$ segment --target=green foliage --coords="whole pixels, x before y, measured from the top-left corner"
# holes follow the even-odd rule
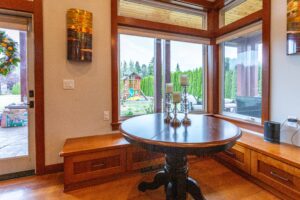
[[[20,95],[21,91],[20,83],[16,83],[13,87],[11,91],[12,94],[15,95]]]
[[[13,70],[14,70],[20,61],[20,59],[18,53],[18,47],[17,49],[18,44],[5,33],[6,32],[0,31],[0,53],[2,57],[0,59],[0,74],[4,76],[6,76]]]
[[[141,89],[145,96],[153,97],[154,95],[154,76],[152,75],[150,76],[144,77],[141,82]]]

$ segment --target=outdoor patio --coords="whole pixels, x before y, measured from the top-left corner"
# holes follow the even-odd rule
[[[24,156],[28,155],[28,127],[17,127],[13,128],[0,128],[0,159],[10,158],[15,157]]]

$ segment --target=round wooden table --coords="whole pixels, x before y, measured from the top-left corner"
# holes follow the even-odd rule
[[[190,126],[182,126],[175,128],[168,124],[164,123],[164,114],[152,114],[132,118],[123,122],[121,126],[121,131],[127,140],[131,143],[150,151],[164,153],[166,161],[163,171],[158,172],[151,183],[143,182],[139,184],[139,191],[153,190],[163,186],[165,187],[166,195],[166,200],[185,200],[188,192],[195,200],[200,200],[205,199],[200,188],[195,180],[188,176],[187,155],[197,155],[202,156],[209,155],[229,149],[234,145],[237,139],[241,137],[241,130],[236,126],[226,121],[211,116],[203,115],[188,115],[192,122]],[[179,115],[179,118],[183,118],[183,115]]]

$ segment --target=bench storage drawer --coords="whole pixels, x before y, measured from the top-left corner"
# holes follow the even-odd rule
[[[121,173],[126,170],[126,151],[123,149],[116,149],[112,150],[108,150],[97,152],[66,157],[64,162],[65,168],[65,183],[66,185],[94,179],[104,177]]]
[[[251,154],[251,175],[259,179],[269,185],[273,187],[290,197],[294,199],[300,199],[300,169],[292,166],[280,161],[259,153],[252,151]]]
[[[240,169],[250,174],[250,168],[251,150],[244,147],[238,144],[237,144],[230,149],[225,151],[218,154],[218,157],[230,164],[235,166]]]

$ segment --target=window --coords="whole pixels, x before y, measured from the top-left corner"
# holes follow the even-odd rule
[[[163,23],[185,27],[197,29],[206,29],[206,13],[200,10],[196,9],[192,9],[161,2],[155,1],[151,1],[143,0],[145,1],[135,0],[119,0],[118,11],[118,15],[121,16],[150,21],[155,22]]]
[[[241,119],[249,120],[256,122],[260,122],[262,113],[262,31],[256,31],[221,43],[222,65],[222,114]]]
[[[206,45],[188,42],[184,42],[166,39],[162,39],[124,34],[120,34],[119,37],[120,46],[119,51],[120,56],[119,69],[119,93],[120,117],[122,118],[164,111],[164,90],[165,83],[173,82],[175,91],[181,91],[179,80],[181,74],[188,74],[190,84],[188,92],[189,94],[188,98],[191,112],[201,112],[205,110],[204,85],[204,75],[205,65]]]
[[[223,8],[220,12],[220,27],[225,26],[234,22],[245,17],[262,9],[263,5],[263,0],[238,0],[234,1],[227,6]]]
[[[205,51],[204,46],[206,45],[184,42],[172,41],[170,42],[171,48],[170,47],[171,57],[171,81],[174,85],[175,90],[180,91],[180,85],[178,81],[181,74],[188,74],[190,84],[188,90],[189,95],[188,98],[190,105],[190,112],[200,112],[204,110],[204,88],[205,90],[204,83],[204,75],[205,55]]]
[[[154,59],[154,44],[155,40],[151,38],[135,36],[120,34],[120,71],[119,75],[120,101],[120,113],[121,117],[128,117],[132,116],[145,114],[149,114],[154,112],[154,67],[155,66]]]

